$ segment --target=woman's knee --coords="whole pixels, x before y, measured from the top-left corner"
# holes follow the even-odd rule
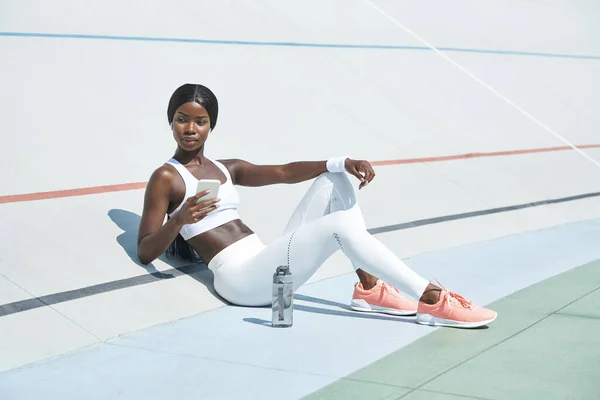
[[[357,203],[355,191],[349,178],[346,173],[334,173],[326,172],[318,176],[316,181],[319,185],[331,187],[332,202],[341,201],[343,205],[342,209],[350,209]]]
[[[326,172],[321,174],[317,177],[317,181],[321,179],[328,181],[331,185],[336,186],[344,187],[344,188],[348,187],[352,188],[349,178],[347,173],[336,173]]]

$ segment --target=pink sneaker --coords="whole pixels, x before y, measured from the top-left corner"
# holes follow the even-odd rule
[[[445,326],[467,328],[474,328],[486,325],[494,321],[498,317],[495,311],[476,306],[471,302],[460,295],[453,292],[448,291],[440,284],[442,288],[439,301],[432,305],[419,301],[417,313],[417,323],[426,325],[437,326]]]
[[[353,296],[350,307],[356,311],[385,313],[398,316],[415,315],[417,312],[417,302],[406,298],[401,295],[396,288],[378,279],[376,286],[369,290],[364,290],[361,283],[355,285]]]

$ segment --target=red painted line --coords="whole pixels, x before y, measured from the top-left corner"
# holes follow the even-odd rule
[[[0,196],[0,204],[60,198],[123,191],[142,189],[146,187],[147,182],[139,182],[137,183],[132,183],[102,186],[36,193],[23,194]],[[443,156],[419,158],[376,161],[370,163],[374,166],[382,166],[421,163],[440,162],[445,161],[478,158],[506,156],[528,154],[542,153],[573,150],[574,149],[566,145],[561,147],[556,147],[532,149],[512,150],[508,151],[471,153],[447,156]],[[600,144],[589,144],[577,146],[579,149],[600,148]]]
[[[471,153],[448,156],[429,157],[408,159],[388,160],[371,162],[372,165],[377,166],[393,165],[419,163],[432,162],[436,162],[465,159],[504,156],[528,154],[573,150],[573,148],[568,146],[563,146],[557,147],[531,149],[515,150],[507,151],[493,152]],[[586,145],[576,146],[580,149],[593,148],[600,148],[600,144],[590,144]]]
[[[112,185],[83,188],[35,193],[0,196],[0,204],[5,203],[23,202],[30,201],[69,197],[103,193],[141,189],[145,188],[147,183],[145,182],[141,182],[137,183],[132,183]]]

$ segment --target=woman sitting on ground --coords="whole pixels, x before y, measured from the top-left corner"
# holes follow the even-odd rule
[[[397,315],[417,315],[416,321],[421,324],[466,327],[477,327],[491,323],[497,316],[495,311],[477,307],[463,297],[431,283],[414,272],[391,251],[368,232],[347,172],[360,180],[359,190],[368,185],[376,175],[368,161],[339,157],[323,161],[294,162],[283,165],[255,165],[244,160],[234,159],[215,161],[205,156],[207,139],[217,123],[218,103],[214,94],[202,85],[185,84],[176,90],[169,101],[167,115],[177,147],[174,156],[153,173],[147,185],[138,239],[138,257],[143,264],[150,263],[166,251],[180,253],[188,247],[188,254],[195,252],[214,273],[214,286],[217,293],[230,303],[243,306],[265,306],[271,304],[272,276],[278,265],[289,265],[293,273],[295,290],[305,283],[334,252],[341,250],[352,264],[360,280],[354,289],[351,305],[354,310],[384,312]],[[241,221],[237,211],[239,197],[234,185],[255,187],[276,184],[292,184],[315,179],[292,216],[283,235],[268,245],[264,244],[252,230]],[[218,179],[221,183],[219,198],[196,203],[207,192],[195,193],[199,179]],[[406,298],[397,291],[396,286],[417,301]],[[164,224],[165,215],[170,216]]]

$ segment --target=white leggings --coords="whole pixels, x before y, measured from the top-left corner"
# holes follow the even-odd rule
[[[384,280],[417,299],[422,295],[429,282],[415,273],[385,246],[368,232],[351,183],[346,173],[324,173],[316,179],[295,210],[282,236],[269,245],[264,245],[256,235],[246,237],[219,252],[210,262],[208,266],[214,273],[214,286],[218,294],[231,303],[244,306],[263,306],[271,304],[272,278],[278,265],[289,265],[292,273],[295,290],[305,283],[334,252],[341,249],[352,263],[355,270],[359,268]]]

